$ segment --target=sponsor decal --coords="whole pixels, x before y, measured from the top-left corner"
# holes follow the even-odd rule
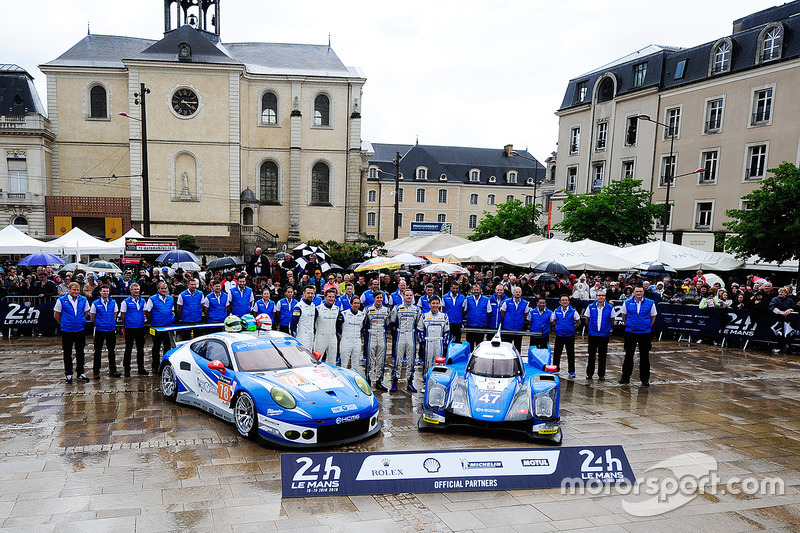
[[[537,467],[541,466],[546,467],[550,467],[548,458],[539,458],[537,459],[522,459],[521,462],[523,467]]]
[[[277,416],[282,414],[284,410],[278,409],[276,409],[268,408],[266,412],[267,417],[268,416]]]
[[[336,406],[331,408],[331,411],[336,414],[349,411],[352,410],[356,410],[357,408],[358,407],[354,404],[345,404],[347,405]]]
[[[423,415],[423,420],[428,423],[437,424],[441,423],[440,422],[437,418],[433,418],[433,417],[427,415]]]
[[[356,421],[360,419],[360,414],[355,414],[350,416],[342,417],[337,417],[335,420],[336,424],[341,424]]]
[[[471,469],[480,469],[499,468],[503,467],[502,461],[469,461],[465,459],[461,459],[462,468],[466,470]]]

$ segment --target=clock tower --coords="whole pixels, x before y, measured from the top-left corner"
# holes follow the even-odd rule
[[[196,29],[208,39],[215,43],[220,42],[220,0],[164,0],[164,9],[165,35],[187,24]]]

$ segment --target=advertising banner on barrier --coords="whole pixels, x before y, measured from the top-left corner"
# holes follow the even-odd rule
[[[285,453],[281,455],[282,497],[291,497],[402,493],[442,492],[550,488],[584,484],[593,486],[625,482],[633,484],[635,478],[622,446],[607,446],[519,449],[471,449],[436,451],[379,452]]]
[[[53,315],[53,311],[55,304],[55,299],[38,305],[32,305],[31,300],[23,299],[16,300],[14,301],[0,300],[0,325],[5,328],[23,328],[27,327],[48,328],[55,328],[59,326]]]

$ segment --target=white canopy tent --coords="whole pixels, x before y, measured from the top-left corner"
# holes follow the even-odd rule
[[[40,252],[54,253],[55,254],[60,252],[59,247],[36,239],[27,235],[12,225],[10,225],[0,230],[0,254],[16,254],[25,255]]]
[[[750,270],[759,270],[765,272],[798,272],[798,260],[791,260],[785,261],[779,264],[776,262],[766,262],[758,256],[751,256],[746,261],[745,269]]]
[[[439,250],[433,253],[434,257],[449,259],[453,259],[466,262],[484,262],[488,263],[497,262],[501,262],[504,254],[510,249],[519,247],[519,244],[499,237],[492,237],[481,241],[469,242],[456,246]]]
[[[552,239],[507,249],[501,261],[507,263],[520,266],[532,267],[539,263],[546,261],[555,261],[563,265],[570,270],[580,271],[585,270],[616,271],[622,271],[630,269],[633,265],[630,261],[611,254],[598,248],[592,250],[581,244],[569,242],[558,239]]]
[[[527,244],[544,241],[546,239],[540,235],[530,234],[525,236],[512,239],[512,242],[523,244]]]
[[[66,234],[48,243],[56,246],[66,254],[74,255],[81,254],[98,254],[123,255],[124,245],[121,247],[110,242],[103,241],[89,235],[79,228],[74,228]]]
[[[667,264],[677,270],[687,270],[702,269],[728,271],[743,267],[746,263],[729,254],[718,252],[708,252],[663,241],[655,241],[649,243],[618,249],[613,255],[631,261],[633,265],[648,261],[659,261]]]
[[[402,253],[408,253],[420,256],[429,256],[440,250],[471,242],[467,239],[449,234],[442,233],[427,237],[419,238],[409,237],[398,245],[389,248],[389,244],[398,242],[396,241],[390,241],[387,245],[388,255],[396,255]]]
[[[139,232],[132,228],[122,236],[120,238],[113,240],[108,243],[118,247],[123,251],[125,247],[125,238],[135,238],[140,239],[144,237]]]

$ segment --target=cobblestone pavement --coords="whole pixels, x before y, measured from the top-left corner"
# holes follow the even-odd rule
[[[177,406],[161,399],[156,377],[109,378],[65,385],[58,339],[4,339],[0,341],[3,386],[0,390],[0,529],[11,531],[147,532],[178,531],[244,532],[297,529],[306,532],[357,531],[592,531],[800,531],[800,359],[664,341],[654,343],[652,387],[618,386],[622,346],[615,338],[610,347],[608,381],[562,380],[564,446],[621,444],[637,477],[653,475],[646,470],[677,455],[676,465],[686,467],[705,454],[717,462],[720,480],[780,478],[783,494],[734,494],[727,490],[689,493],[690,502],[672,511],[647,517],[633,516],[622,507],[634,497],[620,493],[571,495],[556,489],[281,499],[280,453],[239,438],[233,427],[195,409]],[[404,392],[380,394],[384,429],[377,437],[344,449],[362,451],[540,446],[520,438],[478,433],[421,433],[415,428],[422,395]],[[585,368],[585,342],[578,340],[578,370]]]

